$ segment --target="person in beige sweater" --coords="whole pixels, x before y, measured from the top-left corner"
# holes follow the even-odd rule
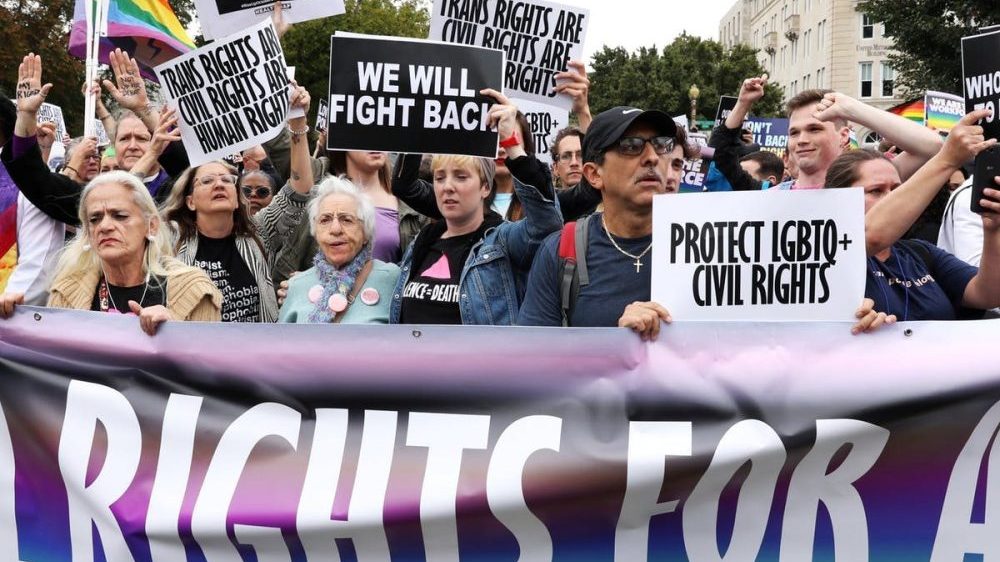
[[[163,228],[153,200],[138,178],[122,170],[99,175],[87,185],[82,194],[79,214],[82,227],[61,256],[50,292],[48,306],[55,307],[137,315],[143,331],[153,336],[161,323],[168,320],[221,321],[221,294],[205,273],[199,269],[185,265],[172,256],[169,233]],[[18,298],[6,296],[0,304],[0,316],[9,316],[18,302]]]

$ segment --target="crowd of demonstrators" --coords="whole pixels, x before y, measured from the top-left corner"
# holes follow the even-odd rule
[[[444,154],[394,156],[383,152],[327,150],[325,134],[310,155],[305,116],[291,118],[276,137],[226,159],[191,167],[180,139],[176,110],[152,108],[135,60],[120,50],[110,56],[114,79],[102,83],[121,111],[116,118],[99,102],[95,111],[114,142],[102,152],[93,137],[70,141],[61,171],[50,170],[56,126],[37,122],[37,114],[51,87],[42,80],[42,58],[30,53],[18,68],[17,104],[0,98],[0,157],[19,191],[17,211],[18,264],[0,300],[0,316],[8,317],[19,303],[135,314],[150,335],[166,320],[320,323],[392,323],[626,327],[648,340],[656,337],[672,314],[650,298],[653,195],[678,192],[684,161],[699,152],[672,118],[661,111],[619,106],[592,117],[587,100],[590,84],[582,64],[573,61],[554,89],[571,97],[579,124],[556,132],[550,167],[539,162],[525,116],[500,92],[482,91],[497,102],[489,109],[488,123],[497,129],[501,147],[496,160]],[[866,195],[867,292],[851,331],[870,331],[894,321],[977,317],[1000,304],[1000,187],[986,190],[982,217],[968,210],[971,194],[963,169],[975,155],[996,142],[984,140],[980,112],[967,115],[944,141],[931,130],[833,91],[809,89],[788,100],[789,140],[784,160],[749,143],[741,125],[767,85],[764,76],[744,80],[734,110],[708,140],[714,170],[734,190],[862,187]],[[849,122],[865,126],[890,139],[892,154],[849,148]],[[308,113],[310,93],[292,83],[290,106]],[[932,245],[939,220],[943,250]],[[68,246],[62,242],[73,227],[79,227]],[[101,84],[81,88],[99,95]]]
[[[896,146],[904,151],[891,161],[904,180],[940,150],[942,143],[941,137],[929,129],[902,117],[869,106],[841,93],[828,90],[813,89],[803,91],[789,99],[786,105],[787,116],[789,120],[787,153],[793,164],[791,171],[794,178],[766,187],[776,189],[822,189],[829,165],[850,147],[850,123],[855,123],[876,131],[884,137],[893,139]],[[763,97],[767,79],[766,75],[743,81],[735,106],[724,122],[715,128],[708,144],[715,149],[714,163],[736,191],[759,190],[764,187],[763,181],[753,176],[741,166],[740,157],[742,125],[756,101]]]
[[[371,199],[348,180],[330,176],[320,184],[317,194],[308,205],[308,225],[318,250],[312,258],[313,266],[292,278],[289,284],[287,297],[281,308],[279,321],[295,323],[389,323],[391,296],[400,274],[399,266],[374,258],[378,222],[376,208]],[[354,306],[359,299],[362,304]]]

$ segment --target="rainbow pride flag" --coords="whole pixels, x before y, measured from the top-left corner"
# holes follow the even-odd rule
[[[923,125],[925,124],[925,103],[924,98],[919,98],[898,105],[888,109],[887,111]]]
[[[2,163],[0,163],[0,293],[4,290],[17,262],[17,222],[16,218],[18,189],[10,177]]]
[[[102,38],[98,60],[107,65],[109,53],[119,47],[136,59],[145,78],[155,81],[154,67],[195,48],[195,44],[178,20],[167,0],[106,0],[109,2],[107,36]],[[83,60],[86,56],[87,29],[85,3],[90,0],[76,0],[72,27],[69,43],[69,53]]]

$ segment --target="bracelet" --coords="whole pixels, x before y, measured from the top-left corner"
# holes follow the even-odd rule
[[[515,132],[509,137],[505,139],[499,141],[499,146],[505,148],[510,148],[518,145],[522,143]]]
[[[309,125],[305,125],[303,129],[297,131],[292,129],[291,125],[288,125],[288,130],[292,136],[302,136],[308,133],[310,129]]]

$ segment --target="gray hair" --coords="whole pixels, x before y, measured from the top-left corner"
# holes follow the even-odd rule
[[[133,174],[121,170],[117,170],[95,176],[82,191],[78,213],[81,226],[73,240],[65,247],[57,268],[60,273],[88,270],[101,267],[99,259],[92,247],[92,242],[89,238],[87,199],[96,187],[110,184],[122,186],[131,192],[133,200],[139,208],[147,223],[152,223],[154,219],[160,224],[145,249],[143,261],[144,271],[156,276],[165,276],[166,272],[163,265],[163,259],[173,256],[170,241],[170,233],[159,217],[155,202],[144,184]]]
[[[339,194],[349,196],[355,200],[358,211],[358,216],[362,223],[364,233],[367,243],[373,243],[375,234],[375,207],[368,195],[359,190],[351,181],[345,178],[331,176],[319,184],[316,195],[308,204],[308,213],[310,233],[315,237],[316,231],[316,222],[321,204],[327,197]]]

